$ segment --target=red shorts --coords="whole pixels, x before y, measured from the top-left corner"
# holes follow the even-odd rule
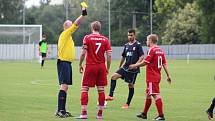
[[[100,64],[94,65],[86,65],[83,76],[82,82],[82,86],[92,87],[99,86],[107,86],[107,74],[106,67],[104,63]]]
[[[160,93],[159,86],[159,82],[147,82],[146,94],[151,95],[155,94],[159,94]]]

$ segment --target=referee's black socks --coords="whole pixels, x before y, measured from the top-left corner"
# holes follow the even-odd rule
[[[58,96],[58,111],[62,110],[66,111],[65,107],[66,103],[66,100],[67,94],[64,90],[60,90]]]

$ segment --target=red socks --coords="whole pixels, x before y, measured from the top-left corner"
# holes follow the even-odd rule
[[[99,95],[98,102],[99,102],[98,109],[99,107],[98,114],[96,115],[101,116],[102,116],[102,114],[104,106],[105,98],[105,94],[103,90],[101,91],[99,91],[98,94]]]
[[[88,99],[88,92],[89,88],[83,87],[82,86],[81,99],[82,111],[82,115],[87,115],[87,111]],[[96,115],[101,116],[102,116],[104,106],[105,98],[104,87],[98,87],[98,96],[99,94],[98,101],[99,104],[98,105],[99,111],[98,109],[98,114]]]
[[[159,114],[159,116],[163,116],[164,115],[163,112],[163,107],[162,98],[159,96],[158,95],[155,101],[155,105],[156,103],[157,110]]]
[[[147,98],[145,101],[144,113],[147,114],[148,111],[151,105],[152,101],[152,99],[151,98]]]
[[[163,106],[162,99],[160,95],[156,95],[155,104],[156,105],[159,116],[164,116],[163,111]],[[147,96],[145,103],[145,105],[143,113],[147,114],[148,111],[151,105],[152,101],[152,99],[148,97]]]
[[[88,92],[82,92],[81,95],[81,99],[82,111],[82,115],[87,115],[87,111],[88,99]]]

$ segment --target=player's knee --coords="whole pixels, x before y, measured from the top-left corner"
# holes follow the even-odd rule
[[[147,94],[146,95],[146,99],[152,99],[151,95]]]
[[[134,84],[130,83],[128,85],[129,88],[134,88]]]
[[[117,80],[117,79],[115,75],[112,75],[111,78],[111,80]]]
[[[81,92],[88,92],[89,91],[89,87],[86,86],[82,86],[81,88]]]
[[[64,90],[66,93],[68,89],[68,85],[66,84],[61,84],[60,89],[60,90]]]
[[[119,75],[115,73],[111,76],[111,80],[117,80],[119,77]]]
[[[162,99],[162,97],[158,94],[157,94],[153,95],[153,96],[155,100]]]
[[[98,93],[103,93],[104,91],[104,87],[102,86],[98,86],[97,89]]]

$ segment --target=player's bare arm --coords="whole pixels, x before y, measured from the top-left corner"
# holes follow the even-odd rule
[[[81,55],[80,55],[79,68],[79,72],[82,73],[83,72],[83,68],[82,64],[85,58],[86,52],[86,48],[85,47],[87,45],[84,45],[84,46],[82,49]]]
[[[139,57],[139,59],[136,64],[131,64],[129,67],[129,69],[135,69],[140,66],[135,65],[142,62],[144,58],[144,56],[143,55]]]
[[[106,53],[107,59],[107,73],[109,73],[110,66],[111,64],[111,51],[107,51]]]
[[[140,62],[135,63],[137,64],[133,64],[129,65],[129,69],[136,69],[134,68],[145,66],[147,63],[143,60]]]
[[[164,64],[163,67],[166,73],[167,77],[168,84],[169,83],[171,83],[171,77],[169,73],[168,68],[166,64]]]
[[[142,61],[143,61],[144,57],[143,55],[141,56],[140,56],[138,61],[136,62],[138,63]]]
[[[122,56],[121,55],[120,65],[119,63],[119,68],[122,66],[125,60],[126,59]]]

